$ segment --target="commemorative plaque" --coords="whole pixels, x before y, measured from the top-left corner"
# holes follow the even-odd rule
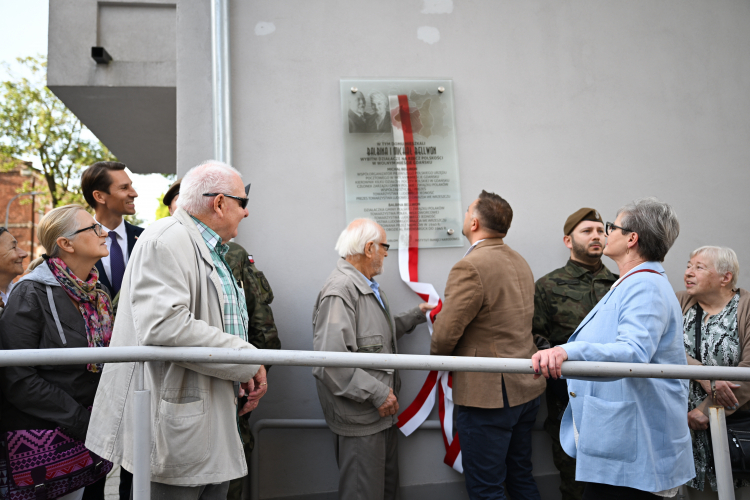
[[[363,217],[374,219],[386,230],[391,248],[398,248],[400,231],[409,227],[408,203],[412,203],[411,217],[418,217],[418,238],[414,243],[420,248],[453,247],[463,246],[461,231],[464,209],[461,205],[452,86],[452,80],[426,80],[342,79],[340,83],[346,178],[346,206],[347,220]],[[403,114],[408,106],[408,134],[401,133],[401,118],[398,107],[391,107],[401,99]],[[407,174],[407,158],[409,164],[417,167],[408,172],[410,183],[405,182]],[[416,203],[414,195],[415,185],[417,190]]]

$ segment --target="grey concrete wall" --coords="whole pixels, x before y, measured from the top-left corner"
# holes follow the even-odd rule
[[[427,14],[424,1],[322,1],[290,0],[285,2],[241,1],[231,2],[231,31],[235,164],[253,184],[250,218],[241,225],[238,240],[249,249],[275,288],[274,308],[285,349],[311,349],[310,315],[316,293],[337,260],[332,246],[345,223],[343,161],[338,80],[343,77],[446,77],[454,79],[457,132],[463,202],[466,206],[484,188],[507,197],[516,214],[506,242],[527,258],[537,278],[564,264],[568,253],[561,240],[565,217],[582,206],[594,206],[610,221],[619,207],[634,198],[654,195],[676,206],[683,232],[664,263],[672,283],[679,291],[688,251],[702,244],[728,245],[736,249],[742,263],[750,262],[748,224],[743,202],[749,185],[750,63],[744,52],[750,44],[750,4],[743,1],[497,1],[453,2],[451,13]],[[331,448],[320,438],[285,440],[280,435],[262,444],[282,449],[267,457],[261,493],[267,498],[330,489],[332,481],[295,462],[294,479],[272,472],[297,452],[329,462],[327,471],[335,474]],[[273,368],[269,393],[253,418],[321,418],[313,381],[308,368]],[[444,464],[437,436],[403,439],[404,485],[457,479]],[[466,249],[422,250],[420,276],[442,292],[450,268]],[[388,258],[380,281],[394,304],[409,308],[419,301],[399,280],[395,254]],[[429,341],[425,327],[401,340],[402,353],[427,353]],[[404,373],[403,403],[411,401],[424,379],[424,373]],[[430,44],[418,39],[418,29],[426,26],[438,29],[439,41]],[[546,445],[534,449],[539,463]]]
[[[172,173],[176,171],[176,134],[177,10],[175,1],[158,0],[154,1],[100,2],[93,0],[58,0],[50,2],[48,86],[120,160],[128,164],[131,170],[138,173],[158,172]],[[114,60],[108,64],[97,64],[91,57],[92,46],[103,46]]]

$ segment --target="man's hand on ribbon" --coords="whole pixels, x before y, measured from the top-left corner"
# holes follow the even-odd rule
[[[435,308],[438,304],[432,305],[426,302],[424,303],[419,304],[419,307],[422,313],[426,313],[431,310]]]
[[[396,414],[399,408],[399,405],[396,397],[394,394],[392,389],[389,389],[389,394],[386,400],[378,409],[380,417],[383,417]]]
[[[247,396],[247,401],[244,406],[240,409],[239,414],[241,416],[257,408],[260,399],[267,392],[267,378],[265,368],[261,365],[254,377],[246,383],[240,383],[239,395],[240,397]]]

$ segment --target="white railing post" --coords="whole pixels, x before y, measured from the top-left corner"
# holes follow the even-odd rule
[[[133,500],[150,500],[150,486],[151,424],[151,401],[150,390],[145,389],[145,362],[136,362],[136,385],[134,393],[134,440],[133,444],[134,448],[133,457],[134,466],[133,475]]]
[[[716,476],[717,480],[718,494],[720,500],[735,500],[733,479],[729,451],[724,407],[720,406],[711,406],[709,409],[710,429],[712,441]]]

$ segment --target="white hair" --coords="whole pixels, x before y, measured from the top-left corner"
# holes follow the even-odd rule
[[[371,241],[378,245],[381,240],[381,228],[374,220],[365,218],[353,220],[341,233],[335,246],[335,250],[344,258],[362,254],[364,253],[366,244]]]
[[[732,272],[732,278],[729,284],[730,288],[734,289],[738,279],[740,269],[738,259],[736,254],[731,248],[714,246],[703,246],[696,249],[690,253],[690,259],[700,254],[711,260],[714,268],[719,275],[724,275],[728,272]]]
[[[204,193],[231,193],[234,175],[242,177],[236,169],[225,163],[214,160],[208,160],[193,168],[183,177],[180,186],[180,191],[177,206],[194,215],[206,213],[213,205],[214,197],[203,197]]]

